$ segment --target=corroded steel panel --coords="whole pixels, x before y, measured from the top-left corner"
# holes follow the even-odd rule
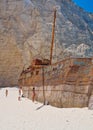
[[[93,85],[93,68],[92,59],[90,58],[73,58],[65,60],[59,62],[52,65],[45,65],[43,66],[41,65],[32,67],[31,71],[25,71],[25,73],[22,73],[19,79],[19,86],[23,87],[22,88],[31,86],[35,87],[36,91],[36,100],[43,102],[44,101],[43,96],[46,96],[45,97],[51,105],[52,105],[60,107],[83,107],[88,106],[88,102],[91,94],[92,94],[92,91],[88,91],[91,89],[91,85]],[[28,92],[28,98],[32,99],[31,98],[31,96],[32,90],[30,89],[25,90],[23,88],[23,92],[24,90],[26,94],[26,96]],[[45,91],[45,95],[44,95],[43,95],[43,91]]]

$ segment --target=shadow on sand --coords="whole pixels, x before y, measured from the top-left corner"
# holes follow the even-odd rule
[[[42,105],[35,110],[37,110],[41,109],[44,105]]]

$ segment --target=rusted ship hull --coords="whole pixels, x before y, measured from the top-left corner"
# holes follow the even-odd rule
[[[45,103],[46,102],[54,106],[59,107],[87,107],[89,104],[90,99],[93,93],[92,91],[93,89],[93,69],[92,58],[70,58],[57,63],[56,63],[52,65],[37,65],[27,70],[22,73],[19,79],[19,87],[21,87],[23,91],[24,96],[32,100],[33,93],[32,90],[34,86],[36,95],[35,96],[35,100]]]

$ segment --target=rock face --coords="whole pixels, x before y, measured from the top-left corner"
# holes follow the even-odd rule
[[[32,58],[36,57],[43,58],[49,58],[50,52],[51,34],[53,18],[53,7],[56,6],[57,10],[56,26],[55,37],[54,53],[53,56],[54,61],[56,61],[65,57],[69,55],[80,56],[92,56],[93,48],[93,15],[88,13],[84,11],[73,3],[72,0],[2,0],[4,1],[0,1],[0,64],[1,62],[0,71],[0,85],[5,84],[5,87],[8,83],[10,86],[12,81],[12,85],[18,84],[17,83],[18,75],[21,71],[23,66],[28,66],[31,62]],[[16,67],[18,67],[18,71],[16,71]],[[11,70],[10,69],[14,71],[8,71],[6,70]],[[17,62],[14,60],[17,59]],[[73,50],[76,49],[76,51]],[[12,50],[11,48],[12,45]]]
[[[14,40],[11,36],[7,34],[6,37],[3,37],[2,35],[2,44],[0,44],[0,86],[12,86],[17,85],[19,75],[23,65],[22,64],[22,56],[19,50],[16,45],[15,41]]]

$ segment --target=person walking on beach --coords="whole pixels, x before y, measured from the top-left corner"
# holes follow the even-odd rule
[[[7,98],[8,95],[8,90],[6,88],[5,94]]]
[[[21,101],[21,89],[19,89],[19,92],[18,101]]]
[[[21,89],[19,89],[19,96],[21,96]]]
[[[35,88],[33,88],[32,93],[32,100],[34,103],[35,99]]]

